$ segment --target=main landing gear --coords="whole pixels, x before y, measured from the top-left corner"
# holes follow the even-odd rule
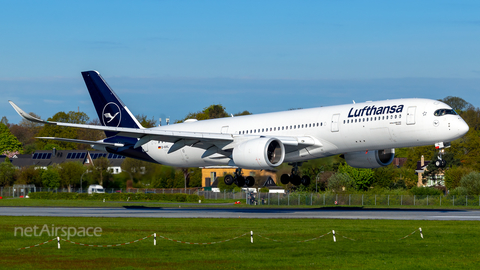
[[[229,174],[224,177],[224,181],[226,185],[232,185],[234,182],[237,186],[242,187],[246,185],[247,187],[251,187],[255,184],[255,180],[254,177],[250,176],[247,176],[246,178],[242,176],[242,170],[241,168],[237,168],[233,176]]]
[[[299,177],[298,166],[301,166],[301,163],[289,163],[289,165],[293,165],[292,171],[290,175],[290,176],[287,174],[283,174],[281,177],[281,183],[285,185],[289,183],[293,183],[292,184],[297,186],[301,184],[305,185],[303,186],[307,186],[311,183],[310,177],[306,176]]]

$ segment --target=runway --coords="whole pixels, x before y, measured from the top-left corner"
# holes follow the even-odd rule
[[[276,219],[286,218],[295,219],[309,218],[322,219],[378,219],[401,220],[469,220],[480,221],[480,211],[474,210],[419,210],[413,209],[409,210],[385,209],[370,209],[366,210],[360,209],[329,208],[309,209],[263,209],[241,208],[236,209],[220,208],[153,208],[135,207],[113,208],[73,208],[63,207],[59,208],[49,207],[0,207],[0,216],[40,216],[63,217],[123,217],[146,218],[243,218]]]

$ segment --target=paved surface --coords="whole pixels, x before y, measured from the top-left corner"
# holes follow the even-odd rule
[[[123,208],[68,208],[64,207],[60,208],[46,207],[0,207],[0,216],[45,216],[68,217],[138,217],[161,218],[268,218],[307,218],[330,219],[381,219],[406,220],[480,220],[480,211],[472,210],[397,210],[393,209],[383,210],[339,209],[239,209],[210,208],[206,209],[170,208],[148,208],[131,206]]]

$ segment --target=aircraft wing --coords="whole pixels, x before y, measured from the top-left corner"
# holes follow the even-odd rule
[[[179,131],[152,129],[143,129],[119,127],[115,127],[92,125],[57,122],[43,120],[32,116],[27,113],[10,100],[9,102],[20,116],[27,120],[38,123],[61,126],[114,132],[118,136],[130,137],[139,139],[134,146],[135,149],[152,140],[164,141],[174,143],[168,152],[173,152],[181,148],[186,145],[193,145],[200,142],[210,145],[214,145],[223,150],[233,149],[237,145],[247,140],[252,139],[259,136],[238,136],[230,134],[198,132]],[[310,146],[321,146],[319,142],[310,137],[288,137],[280,136],[275,138],[279,139],[285,145],[287,152],[296,150]],[[38,139],[46,139],[95,145],[114,147],[123,147],[124,143],[114,143],[98,141],[91,141],[52,137],[42,137]]]

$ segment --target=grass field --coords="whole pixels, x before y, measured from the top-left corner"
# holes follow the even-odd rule
[[[0,268],[7,269],[139,269],[335,269],[361,268],[366,269],[474,269],[480,267],[480,246],[478,242],[480,235],[480,223],[475,221],[402,221],[380,220],[280,219],[188,219],[90,218],[24,217],[0,217]],[[40,237],[22,237],[14,235],[15,227],[44,226],[45,223],[49,227],[102,227],[102,237],[73,237],[69,240],[94,245],[109,245],[133,241],[154,233],[170,238],[190,242],[211,242],[229,239],[253,231],[255,243],[251,244],[249,235],[223,243],[207,245],[190,245],[164,240],[157,236],[157,246],[153,246],[153,237],[133,244],[110,248],[88,247],[62,242],[60,251],[55,242],[24,250],[18,248],[34,245],[53,238],[45,233]],[[337,243],[333,242],[332,233],[316,240],[301,243],[297,241],[315,238],[333,230],[337,231]],[[418,231],[405,239],[399,239],[415,231],[418,227],[422,227],[425,238],[421,239]],[[276,242],[256,236],[257,234],[283,242]]]

